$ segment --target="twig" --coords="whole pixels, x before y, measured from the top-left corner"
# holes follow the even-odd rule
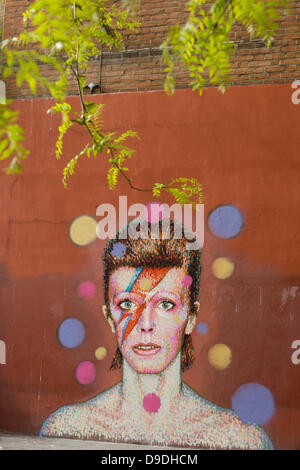
[[[232,0],[227,0],[224,6],[222,11],[216,21],[213,26],[213,31],[214,31],[218,24],[218,23],[225,13],[229,6],[232,2]]]

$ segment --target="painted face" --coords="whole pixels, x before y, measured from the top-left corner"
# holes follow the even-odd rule
[[[159,268],[149,269],[122,267],[111,273],[109,287],[110,309],[116,329],[118,344],[125,359],[138,373],[158,373],[164,370],[175,358],[181,349],[185,328],[188,322],[189,302],[188,289],[185,284],[186,274],[183,268]]]

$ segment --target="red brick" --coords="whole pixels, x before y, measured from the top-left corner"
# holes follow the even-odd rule
[[[126,50],[137,51],[135,56],[124,55],[117,57],[105,55],[102,65],[102,81],[105,92],[116,91],[154,89],[162,89],[165,76],[164,71],[165,66],[160,55],[151,55],[151,48],[159,46],[164,39],[169,26],[176,23],[183,24],[187,15],[186,0],[144,0],[140,5],[139,15],[142,25],[138,32],[127,32],[124,36],[124,45]],[[234,25],[231,34],[232,41],[236,41],[236,55],[231,59],[232,71],[231,84],[284,83],[293,79],[300,67],[300,8],[298,2],[290,2],[290,14],[282,18],[279,22],[279,27],[272,46],[268,48],[264,46],[260,40],[250,40],[248,32],[239,24]],[[26,0],[6,0],[5,32],[6,37],[17,34],[23,29],[22,18],[22,12],[31,4]],[[30,96],[30,91],[26,83],[21,89],[17,89],[13,79],[7,79],[7,93],[9,97]],[[190,82],[189,73],[181,66],[175,66],[176,86],[180,88],[188,87]],[[90,62],[88,69],[88,82],[97,82],[99,78],[99,58]],[[47,66],[42,66],[41,70],[51,80],[55,80],[57,76],[55,71]],[[77,93],[76,85],[73,78],[69,85],[69,93]],[[38,96],[46,96],[48,91],[38,89]],[[207,10],[210,6],[209,2],[203,7]]]

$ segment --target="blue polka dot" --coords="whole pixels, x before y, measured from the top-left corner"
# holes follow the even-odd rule
[[[235,206],[231,205],[223,205],[218,207],[211,212],[209,216],[208,221],[209,228],[214,235],[227,239],[232,238],[238,235],[242,229],[244,224],[243,217],[241,213]]]
[[[123,255],[126,251],[126,247],[123,243],[119,242],[117,243],[115,243],[111,251],[111,254],[114,256],[118,257],[122,257]]]
[[[244,423],[248,423],[263,424],[271,418],[275,409],[273,397],[270,391],[263,385],[256,383],[247,383],[238,388],[232,397],[232,407],[233,409]]]
[[[75,318],[68,318],[62,322],[58,329],[58,337],[60,342],[64,347],[69,348],[75,348],[79,346],[83,342],[85,338],[85,328],[82,322]]]
[[[202,322],[198,324],[196,328],[198,333],[201,335],[204,335],[208,333],[208,324],[204,322]]]

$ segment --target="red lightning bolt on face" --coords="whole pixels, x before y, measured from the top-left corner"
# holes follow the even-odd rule
[[[167,268],[137,268],[137,269],[126,290],[126,292],[131,292],[139,294],[144,300],[146,299],[146,295],[143,288],[140,287],[145,279],[146,280],[145,284],[149,285],[150,283],[150,288],[147,288],[147,290],[151,290],[155,288],[162,280],[170,269],[169,267]],[[121,346],[124,341],[137,324],[142,313],[142,312],[146,306],[146,301],[145,301],[135,310],[131,311],[130,309],[123,311],[119,320],[118,324],[125,320],[125,323],[122,332]],[[137,283],[137,279],[139,279],[139,283]]]

